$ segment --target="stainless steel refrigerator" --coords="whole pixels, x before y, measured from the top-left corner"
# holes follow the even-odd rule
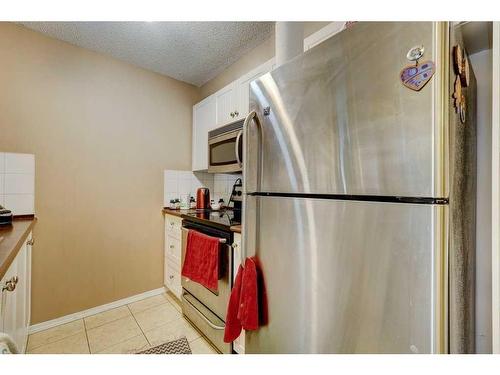
[[[251,112],[244,123],[244,190],[243,255],[256,257],[261,271],[261,293],[268,306],[261,307],[262,325],[259,330],[246,333],[246,353],[463,353],[474,352],[474,334],[475,170],[475,79],[471,68],[467,84],[456,87],[458,74],[454,65],[454,45],[463,45],[459,28],[444,22],[406,22],[368,23],[359,22],[250,84]],[[417,63],[432,62],[436,72],[419,92],[402,84],[400,72],[414,63],[407,55],[416,46],[424,53]],[[461,90],[459,105],[452,95]],[[464,55],[460,67],[464,68],[468,58]]]

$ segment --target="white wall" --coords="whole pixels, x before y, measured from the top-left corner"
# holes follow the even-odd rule
[[[476,327],[476,353],[492,353],[491,298],[491,208],[491,144],[492,134],[491,130],[492,92],[492,54],[491,50],[485,50],[470,56],[471,63],[477,80],[477,197],[476,248],[476,315],[475,319]]]

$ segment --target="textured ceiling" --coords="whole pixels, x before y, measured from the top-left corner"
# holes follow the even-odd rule
[[[52,37],[88,49],[110,55],[116,58],[197,86],[201,86],[214,77],[248,51],[267,39],[274,30],[274,22],[20,22],[24,26]]]

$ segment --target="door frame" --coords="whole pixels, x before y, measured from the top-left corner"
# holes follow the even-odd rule
[[[493,59],[492,102],[492,349],[493,353],[500,354],[500,22],[493,22],[493,50],[492,48]]]

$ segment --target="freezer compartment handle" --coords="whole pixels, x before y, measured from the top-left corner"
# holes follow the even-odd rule
[[[255,225],[255,231],[251,231],[255,234],[255,242],[257,239],[257,234],[260,200],[257,198],[254,199],[255,205],[255,210],[249,210],[248,203],[248,194],[252,193],[248,188],[249,184],[248,184],[249,159],[248,154],[250,137],[249,139],[249,132],[251,128],[251,124],[254,123],[258,133],[256,181],[255,188],[257,192],[261,191],[262,159],[262,126],[256,111],[252,110],[247,116],[243,124],[243,200],[242,204],[244,213],[242,222],[243,226],[242,234],[241,257],[241,264],[243,268],[247,254],[247,237],[249,234],[250,225]],[[255,213],[255,217],[249,220],[250,212]]]

